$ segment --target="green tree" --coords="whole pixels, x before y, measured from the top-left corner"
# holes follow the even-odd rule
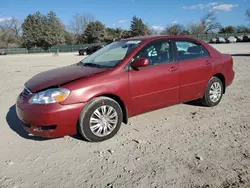
[[[65,33],[64,27],[56,16],[56,15],[53,11],[46,15],[43,15],[39,12],[34,13],[36,14],[32,14],[28,15],[24,22],[22,26],[23,32],[23,37],[24,45],[28,48],[37,47],[41,47],[46,50],[50,47],[54,45],[60,44],[64,42],[64,31]]]
[[[36,46],[40,46],[41,44],[45,21],[45,16],[44,16],[39,12],[34,13],[36,14],[29,14],[22,25],[23,34],[23,38],[24,44],[27,48],[30,48]]]
[[[141,36],[150,35],[151,33],[149,29],[146,24],[144,24],[141,18],[134,16],[132,19],[130,28],[131,34],[132,37],[139,36]]]
[[[95,21],[97,22],[90,22],[87,26],[86,31],[85,29],[84,35],[86,38],[89,44],[90,43],[95,43],[102,42],[104,40],[105,34],[105,28],[104,24],[103,24],[99,21]]]
[[[121,38],[128,38],[132,37],[132,35],[131,31],[125,30],[123,30]]]
[[[47,16],[47,24],[49,36],[48,47],[50,47],[54,45],[61,44],[65,42],[64,33],[65,35],[65,29],[63,25],[60,21],[59,19],[53,11],[50,11]]]
[[[219,32],[220,33],[235,33],[236,31],[236,29],[232,26],[226,26],[228,27],[221,28]]]
[[[122,38],[123,38],[123,35],[124,33],[126,31],[120,28],[114,28],[116,29],[112,28],[106,28],[105,31],[105,41],[111,41],[116,40]]]
[[[64,35],[65,43],[68,44],[74,44],[75,42],[74,38],[74,34],[70,32],[66,31],[65,31]]]
[[[114,39],[118,38],[118,33],[117,35],[116,29],[112,28],[106,28],[105,31],[105,41],[112,41]]]

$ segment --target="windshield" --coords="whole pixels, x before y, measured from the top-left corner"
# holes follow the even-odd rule
[[[141,43],[141,41],[137,41],[133,40],[129,41],[125,40],[124,41],[120,41],[114,42],[108,45],[89,56],[81,61],[82,64],[88,66],[92,66],[90,65],[101,67],[109,67],[111,68],[119,64],[129,53]]]

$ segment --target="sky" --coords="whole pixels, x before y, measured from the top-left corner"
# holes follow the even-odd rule
[[[215,11],[219,22],[223,25],[247,25],[248,23],[245,15],[246,9],[250,8],[250,0],[224,0],[220,1],[200,0],[1,0],[0,5],[0,21],[14,17],[23,21],[27,15],[39,11],[44,14],[48,13],[50,10],[54,11],[63,22],[64,24],[68,25],[74,14],[79,13],[91,14],[98,20],[104,23],[106,27],[120,27],[125,29],[129,28],[131,19],[135,15],[143,19],[144,22],[154,29],[161,30],[166,26],[174,23],[187,24],[198,21],[202,16],[210,11]]]

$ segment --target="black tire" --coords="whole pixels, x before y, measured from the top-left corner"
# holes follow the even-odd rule
[[[209,81],[204,95],[200,102],[205,106],[209,107],[213,107],[219,104],[222,98],[224,89],[224,86],[222,82],[219,78],[215,77],[212,77]],[[221,94],[219,98],[216,102],[213,102],[210,98],[210,90],[211,86],[216,82],[219,83],[221,87]]]
[[[82,111],[79,118],[78,129],[78,130],[82,137],[91,142],[100,142],[111,138],[116,135],[119,130],[122,123],[123,117],[123,113],[121,108],[119,104],[114,100],[110,98],[106,97],[97,97],[90,101]],[[106,136],[101,137],[94,134],[92,132],[90,128],[90,120],[91,116],[95,110],[103,105],[107,105],[113,107],[115,110],[118,116],[118,120],[115,128],[111,133]]]
[[[87,54],[87,52],[84,52],[83,55],[86,56]]]

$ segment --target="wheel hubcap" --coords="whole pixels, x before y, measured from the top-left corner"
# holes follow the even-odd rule
[[[213,102],[217,102],[219,101],[222,94],[222,88],[220,83],[219,82],[215,82],[211,85],[209,93],[210,97],[210,100]]]
[[[117,124],[118,120],[118,115],[116,111],[113,107],[106,105],[105,105],[96,109],[91,116],[90,121],[90,129],[93,134],[97,136],[102,137],[109,135],[115,128]]]

